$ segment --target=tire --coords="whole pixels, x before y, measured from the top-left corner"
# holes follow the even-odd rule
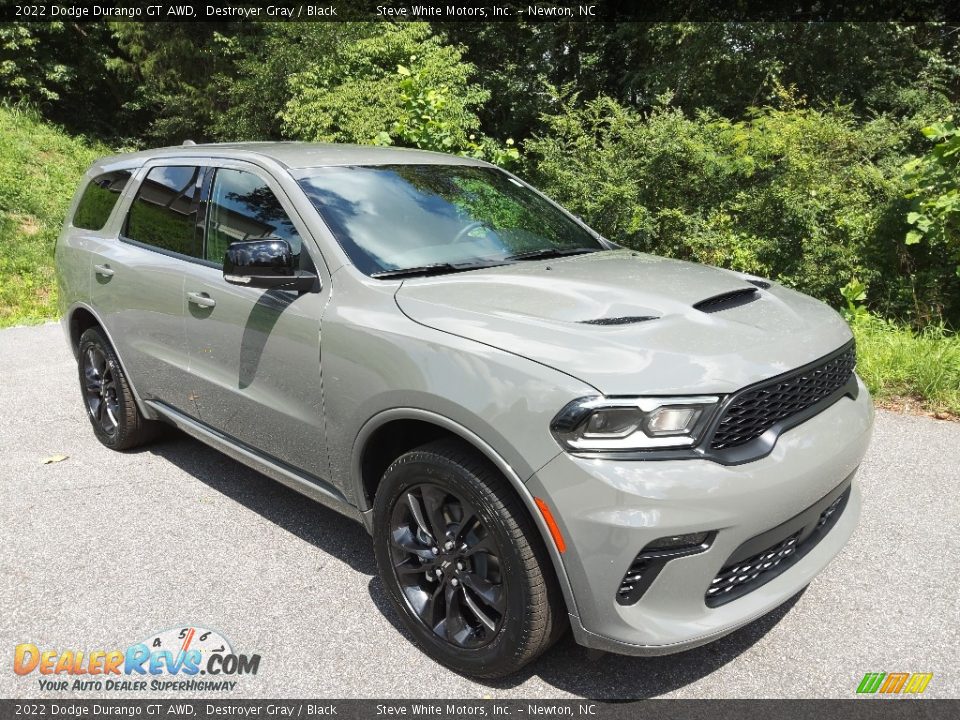
[[[133,448],[143,444],[155,436],[156,424],[145,419],[141,414],[115,351],[98,328],[89,328],[81,335],[78,347],[78,371],[81,390],[88,416],[95,434],[99,441],[108,448],[119,451]]]
[[[375,553],[381,579],[392,602],[419,647],[436,660],[462,674],[482,678],[496,678],[512,674],[544,652],[566,628],[566,615],[556,579],[540,534],[527,511],[505,478],[488,461],[463,443],[444,439],[403,454],[386,469],[375,499],[373,511]],[[436,542],[441,533],[446,539]]]

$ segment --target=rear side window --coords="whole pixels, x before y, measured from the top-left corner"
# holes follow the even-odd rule
[[[192,257],[201,257],[201,238],[196,228],[199,191],[202,178],[201,168],[192,166],[159,166],[151,169],[141,185],[128,213],[125,235],[128,239],[164,250]]]
[[[294,256],[300,255],[302,242],[300,237],[276,196],[264,181],[252,173],[230,169],[218,169],[214,178],[207,215],[206,260],[222,264],[228,246],[230,242],[275,237],[288,241]]]
[[[127,184],[131,176],[131,172],[127,170],[120,170],[100,175],[91,180],[87,186],[78,204],[72,220],[72,225],[77,228],[98,231],[104,227],[117,200]]]

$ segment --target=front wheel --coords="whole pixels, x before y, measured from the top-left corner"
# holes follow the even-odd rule
[[[493,678],[511,674],[546,650],[566,625],[558,588],[539,534],[528,513],[505,479],[483,458],[459,442],[438,441],[402,455],[385,472],[374,503],[374,543],[380,575],[392,601],[418,645],[437,660],[459,672],[478,677]]]

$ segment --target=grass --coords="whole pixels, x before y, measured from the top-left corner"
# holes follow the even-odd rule
[[[96,157],[109,153],[109,149],[68,135],[58,128],[43,122],[34,111],[0,105],[0,327],[38,322],[55,317],[57,313],[55,279],[53,269],[53,249],[69,203],[85,170]]]
[[[853,325],[858,347],[858,371],[879,405],[889,407],[926,412],[940,418],[960,418],[960,336],[946,332],[942,327],[932,326],[919,332],[869,315],[856,320]]]

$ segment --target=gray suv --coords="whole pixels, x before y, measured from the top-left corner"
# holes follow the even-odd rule
[[[81,392],[96,437],[109,448],[125,450],[148,441],[161,423],[170,424],[313,499],[362,522],[371,534],[383,585],[414,640],[435,659],[462,673],[489,678],[511,673],[544,652],[568,626],[583,646],[636,656],[677,652],[714,640],[770,611],[800,591],[839,552],[855,528],[862,501],[855,474],[870,440],[874,409],[854,370],[855,353],[848,325],[828,306],[765,279],[621,249],[509,172],[476,160],[411,150],[289,143],[178,146],[105,158],[89,169],[55,249],[62,323],[78,361]]]

